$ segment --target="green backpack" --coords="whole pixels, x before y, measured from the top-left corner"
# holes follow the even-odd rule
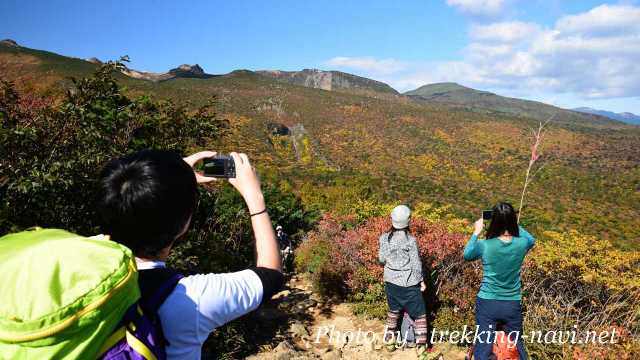
[[[104,238],[85,238],[60,229],[37,229],[8,235],[0,237],[0,273],[2,277],[0,284],[0,359],[93,359],[99,356],[104,343],[114,331],[129,307],[137,302],[140,296],[135,259],[128,248]]]

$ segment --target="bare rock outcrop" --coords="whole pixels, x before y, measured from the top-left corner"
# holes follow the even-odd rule
[[[0,40],[0,45],[3,45],[11,47],[17,47],[19,46],[15,40],[9,39],[3,39],[5,40]]]

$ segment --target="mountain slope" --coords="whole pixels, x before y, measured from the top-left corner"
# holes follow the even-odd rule
[[[578,108],[574,108],[573,110],[578,112],[594,114],[610,118],[616,120],[621,121],[626,123],[640,125],[640,116],[629,112],[617,113],[609,111],[604,110],[600,110],[587,107],[580,107]]]
[[[324,90],[296,85],[249,71],[235,71],[228,74],[206,78],[173,78],[163,81],[152,81],[115,74],[131,96],[145,95],[195,106],[203,105],[215,98],[216,110],[229,121],[229,134],[214,146],[222,152],[241,149],[255,159],[262,176],[278,182],[282,188],[298,193],[306,204],[351,214],[355,206],[366,208],[368,201],[394,203],[426,202],[450,206],[455,213],[471,219],[481,209],[503,199],[518,201],[531,144],[530,130],[538,121],[526,117],[431,101],[409,101],[403,96],[385,96]],[[545,166],[531,185],[523,215],[524,224],[538,229],[540,234],[547,230],[569,231],[573,229],[607,238],[624,248],[640,247],[640,228],[636,225],[640,214],[640,173],[637,165],[640,161],[640,128],[616,122],[590,122],[577,118],[566,118],[563,112],[551,123],[540,151]],[[99,65],[43,51],[0,45],[0,79],[15,81],[23,91],[36,91],[42,95],[61,94],[70,86],[67,76],[89,76]]]
[[[409,96],[419,96],[425,98],[425,99],[442,95],[456,93],[461,95],[464,94],[474,94],[481,95],[486,94],[488,95],[492,93],[477,90],[473,89],[451,82],[446,82],[444,83],[436,83],[425,85],[417,89],[410,91],[405,92],[404,95]]]
[[[614,124],[614,120],[595,114],[585,114],[560,108],[539,102],[500,96],[493,93],[465,87],[456,83],[436,83],[423,86],[403,94],[418,102],[427,103],[435,103],[467,108],[482,111],[534,118],[540,120],[545,120],[553,116],[564,121],[591,122],[599,124]]]
[[[257,71],[258,74],[276,79],[276,80],[302,86],[332,91],[342,91],[363,94],[375,94],[377,93],[391,95],[399,95],[397,91],[385,83],[346,73],[337,71],[325,71],[314,69],[305,69],[301,71],[278,71],[280,70],[269,71],[265,70],[261,71]]]

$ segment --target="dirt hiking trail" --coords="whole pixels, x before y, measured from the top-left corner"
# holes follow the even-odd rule
[[[273,334],[272,344],[262,345],[260,352],[247,358],[253,360],[284,360],[321,359],[326,360],[349,359],[378,359],[413,360],[417,358],[415,348],[400,349],[390,352],[383,346],[381,339],[384,329],[383,321],[353,315],[349,303],[333,303],[329,300],[322,299],[313,292],[310,282],[305,275],[294,274],[286,284],[284,290],[274,296],[272,301],[257,312],[255,319],[266,327],[279,328]],[[430,358],[441,352],[443,360],[464,360],[465,354],[463,349],[449,344],[440,344],[435,346]]]

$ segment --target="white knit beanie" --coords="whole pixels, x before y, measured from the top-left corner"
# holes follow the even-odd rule
[[[392,220],[392,224],[395,229],[403,229],[408,227],[411,214],[411,210],[407,206],[403,205],[399,205],[392,210],[391,215]]]

